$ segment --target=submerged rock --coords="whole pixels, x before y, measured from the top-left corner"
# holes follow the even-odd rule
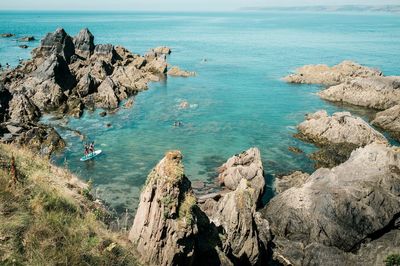
[[[384,233],[394,228],[394,223],[400,214],[400,163],[399,148],[374,143],[353,152],[348,161],[330,170],[322,168],[313,173],[301,187],[293,187],[279,194],[270,201],[263,211],[263,217],[269,220],[274,239],[275,246],[274,254],[287,264],[300,265],[306,265],[315,257],[332,259],[337,255],[341,258],[341,254],[359,249],[361,243],[371,238],[375,239]],[[324,249],[334,250],[334,253],[327,253]],[[393,247],[393,242],[386,244]],[[315,252],[308,252],[311,248]],[[380,251],[374,250],[375,254]]]
[[[385,130],[390,132],[390,133],[396,140],[400,141],[400,105],[396,105],[384,111],[377,113],[374,120],[373,119],[372,124],[377,126]]]
[[[285,81],[291,83],[321,84],[326,85],[335,85],[357,77],[371,77],[380,76],[383,74],[379,71],[368,67],[363,66],[351,61],[344,61],[339,64],[332,67],[325,65],[307,65],[297,69],[295,74],[291,74],[284,78]]]
[[[25,49],[29,48],[29,46],[27,45],[19,45],[20,48]]]
[[[35,37],[33,36],[24,36],[26,37],[22,37],[18,39],[18,41],[23,42],[27,42],[34,41],[35,39]]]
[[[396,76],[388,77],[376,77],[362,78],[356,78],[345,82],[339,85],[331,87],[319,92],[318,94],[322,99],[335,102],[342,102],[346,103],[380,110],[384,110],[394,106],[395,105],[400,104],[400,77]]]
[[[197,203],[190,186],[190,181],[184,176],[182,161],[182,154],[178,151],[171,151],[162,159],[149,175],[140,197],[140,203],[129,236],[129,240],[136,246],[137,250],[141,255],[141,261],[146,264],[153,265],[191,265],[194,259],[195,237],[197,230],[196,221],[192,210]]]
[[[187,77],[194,76],[197,74],[194,72],[183,70],[176,66],[175,66],[171,68],[170,68],[167,73],[168,75],[172,76]]]
[[[0,37],[7,38],[15,36],[15,34],[9,33],[2,33],[1,35],[0,33]]]

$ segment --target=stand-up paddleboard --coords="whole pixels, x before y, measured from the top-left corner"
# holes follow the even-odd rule
[[[85,161],[90,160],[99,155],[102,153],[102,150],[97,150],[92,153],[87,154],[89,155],[83,156],[81,159],[80,157],[80,161],[83,161],[81,162]]]

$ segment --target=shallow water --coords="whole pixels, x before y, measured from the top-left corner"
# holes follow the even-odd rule
[[[400,16],[388,14],[344,14],[288,13],[284,12],[266,13],[124,13],[0,13],[0,32],[13,32],[19,36],[34,35],[37,39],[59,26],[64,27],[72,36],[85,26],[94,33],[96,43],[110,43],[123,45],[134,52],[143,53],[149,48],[165,44],[174,50],[169,59],[170,63],[198,73],[194,78],[169,78],[164,82],[151,84],[150,89],[137,95],[133,109],[122,109],[116,114],[101,118],[98,111],[92,113],[86,112],[80,120],[70,119],[67,126],[80,131],[94,141],[105,154],[86,164],[79,161],[82,151],[82,142],[73,132],[59,128],[61,133],[68,142],[67,150],[54,158],[56,164],[65,165],[85,179],[92,179],[100,195],[107,200],[118,210],[135,209],[140,189],[152,167],[161,159],[167,150],[178,149],[183,151],[186,173],[191,180],[214,181],[216,168],[233,155],[253,146],[258,147],[261,151],[269,187],[264,199],[268,200],[272,195],[271,183],[274,175],[294,170],[312,171],[312,162],[303,154],[297,155],[288,151],[288,146],[296,146],[309,153],[315,148],[293,138],[295,126],[303,120],[305,114],[323,108],[331,112],[349,109],[322,101],[314,93],[319,90],[319,86],[286,84],[279,79],[301,65],[319,63],[336,64],[347,58],[380,69],[387,75],[399,74],[400,34]],[[15,39],[0,39],[0,64],[7,62],[16,65],[19,57],[29,59],[29,51],[18,48]],[[192,105],[190,109],[179,109],[178,105],[184,99]],[[353,107],[352,112],[367,118],[369,113]],[[174,121],[182,121],[184,126],[177,128],[173,127]],[[55,123],[45,116],[44,121]],[[29,46],[39,45],[36,41]]]

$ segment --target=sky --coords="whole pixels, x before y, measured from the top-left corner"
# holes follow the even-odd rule
[[[359,5],[373,5],[400,4],[400,0],[13,0],[0,0],[0,10],[78,10],[121,10],[126,11],[130,10],[171,11],[229,11],[247,7],[289,6],[330,5],[348,5],[352,4]]]

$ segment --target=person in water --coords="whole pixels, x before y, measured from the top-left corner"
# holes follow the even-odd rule
[[[94,146],[94,142],[91,142],[89,146],[89,153],[93,153],[95,150]]]

